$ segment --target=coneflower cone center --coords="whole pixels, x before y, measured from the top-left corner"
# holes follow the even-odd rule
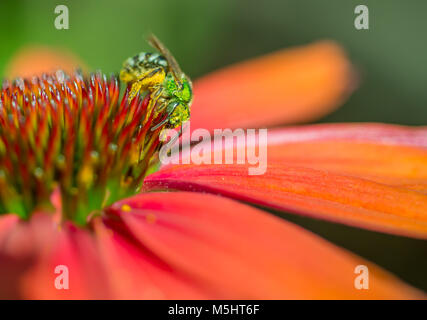
[[[24,219],[29,218],[34,211],[52,208],[50,199],[53,192],[58,191],[61,196],[62,217],[85,226],[89,216],[103,209],[114,202],[137,192],[150,168],[157,163],[157,152],[161,145],[159,138],[162,126],[156,128],[157,124],[162,122],[167,115],[156,111],[155,103],[148,92],[137,96],[128,103],[128,87],[119,102],[120,91],[118,79],[114,76],[108,78],[99,72],[84,78],[79,72],[70,76],[59,71],[57,73],[27,80],[19,79],[12,82],[4,81],[1,89],[0,110],[0,213],[15,213]]]

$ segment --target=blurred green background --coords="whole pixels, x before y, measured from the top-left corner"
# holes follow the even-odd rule
[[[413,125],[427,125],[427,1],[381,0],[364,1],[340,0],[216,0],[212,1],[190,0],[87,1],[79,0],[34,1],[26,0],[0,1],[0,74],[2,74],[8,61],[19,48],[31,44],[53,45],[71,50],[85,61],[91,69],[101,69],[106,72],[117,72],[125,58],[150,47],[144,42],[144,36],[152,32],[165,42],[177,58],[183,68],[193,79],[223,66],[285,47],[304,44],[321,39],[334,39],[346,49],[360,75],[360,87],[340,109],[319,122],[373,121]],[[380,234],[289,215],[289,219],[310,229],[333,241],[383,266],[407,281],[427,291],[427,242]],[[369,6],[369,30],[355,30],[354,25],[354,9],[359,3]],[[58,30],[54,28],[55,6],[65,4],[69,9],[69,30]]]

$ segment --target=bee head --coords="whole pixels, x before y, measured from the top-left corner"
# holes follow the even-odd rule
[[[180,80],[178,82],[173,75],[169,73],[166,78],[166,86],[168,94],[176,98],[181,102],[190,105],[192,101],[192,87],[191,83],[188,79],[184,74],[182,75]]]

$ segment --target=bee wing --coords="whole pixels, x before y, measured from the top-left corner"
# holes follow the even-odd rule
[[[173,56],[170,52],[157,37],[153,34],[152,34],[148,36],[148,41],[151,46],[156,49],[165,57],[168,62],[170,70],[173,74],[175,78],[175,80],[179,83],[181,82],[180,78],[183,74],[183,73],[179,65]]]

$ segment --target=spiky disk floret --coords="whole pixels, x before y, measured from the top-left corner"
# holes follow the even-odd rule
[[[97,73],[85,78],[80,72],[70,76],[60,71],[54,74],[28,80],[18,79],[11,83],[5,80],[1,88],[0,110],[0,213],[16,213],[26,219],[33,211],[50,205],[50,196],[55,189],[60,191],[64,217],[84,225],[88,215],[97,211],[117,200],[136,192],[148,170],[160,145],[159,137],[162,127],[152,130],[155,125],[162,122],[166,115],[153,112],[154,107],[148,93],[143,97],[137,96],[128,104],[128,87],[119,103],[120,89],[118,79],[113,75],[109,79],[103,74]]]

